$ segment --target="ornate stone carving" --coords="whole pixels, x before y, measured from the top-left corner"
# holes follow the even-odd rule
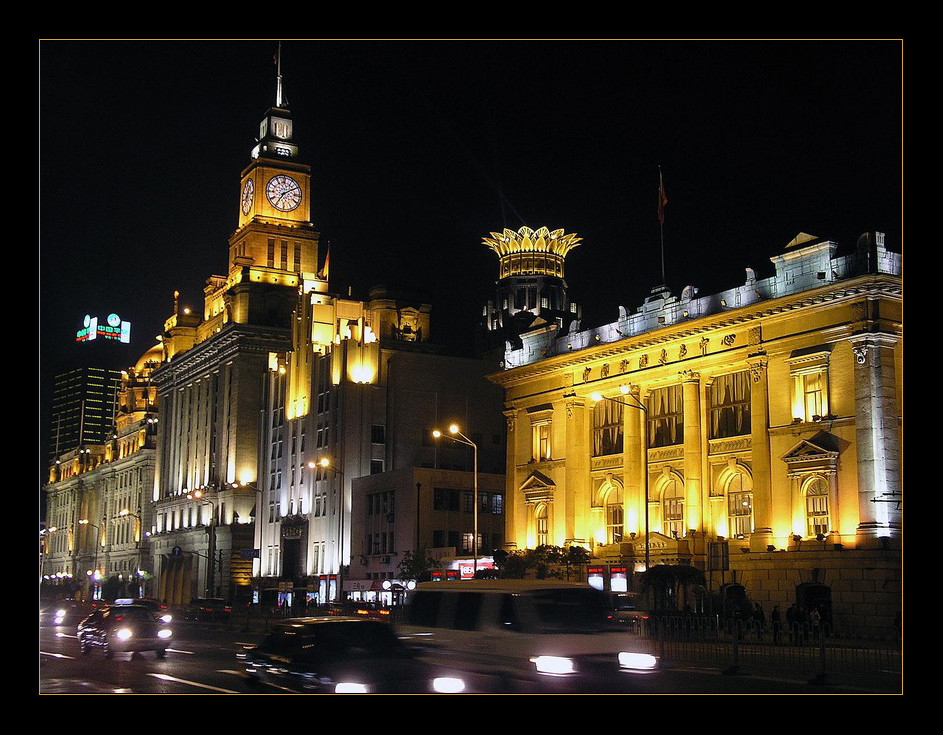
[[[761,328],[757,326],[750,329],[748,337],[749,345],[754,346],[759,345],[762,341],[762,333]]]
[[[865,364],[867,360],[868,345],[859,344],[852,347],[856,362],[861,365]]]
[[[684,344],[682,344],[679,349],[679,359],[683,359],[686,357],[687,353],[687,346]]]
[[[628,366],[629,362],[627,359],[623,359],[620,363],[620,373],[624,373],[628,370]]]
[[[609,373],[609,364],[607,363],[601,366],[600,372],[600,376],[603,378],[608,377]]]
[[[639,357],[639,368],[643,368],[647,366],[648,364],[648,355],[643,355]]]
[[[590,378],[592,369],[591,367],[586,367],[583,371],[583,376],[582,378],[583,382],[588,382]]]
[[[659,363],[663,365],[668,363],[668,359],[667,349],[662,349],[659,355]]]
[[[727,334],[722,339],[722,343],[726,346],[730,346],[734,344],[735,340],[735,335],[731,334]]]
[[[708,351],[709,342],[709,338],[703,337],[700,342],[699,345],[702,355],[707,355]]]
[[[749,367],[753,383],[758,383],[763,377],[768,365],[768,358],[757,358],[750,361],[750,367]]]

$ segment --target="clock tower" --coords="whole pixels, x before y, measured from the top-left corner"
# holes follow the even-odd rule
[[[251,153],[251,163],[241,172],[238,202],[238,227],[229,240],[229,272],[249,266],[264,270],[268,280],[291,274],[295,283],[316,279],[318,268],[318,234],[310,220],[310,167],[300,162],[298,147],[293,140],[293,123],[288,105],[282,98],[280,72],[275,106],[269,109],[260,124],[258,141]]]

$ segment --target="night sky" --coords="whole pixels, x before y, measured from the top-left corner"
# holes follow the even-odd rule
[[[660,165],[668,197],[664,235],[667,285],[677,294],[690,283],[706,294],[741,284],[750,265],[760,278],[773,273],[769,259],[800,231],[836,240],[849,249],[865,230],[885,231],[889,249],[902,249],[902,46],[898,41],[737,42],[541,41],[367,42],[285,41],[282,47],[283,82],[303,160],[312,166],[312,220],[331,247],[331,291],[362,297],[377,282],[426,290],[433,306],[432,339],[458,349],[471,345],[482,302],[492,294],[498,259],[480,241],[493,230],[546,226],[579,234],[584,242],[567,257],[566,274],[572,298],[583,305],[584,328],[614,321],[622,304],[633,311],[662,279],[656,197]],[[226,272],[228,237],[236,226],[240,171],[248,164],[260,121],[275,99],[275,41],[40,42],[39,93],[41,391],[48,389],[48,370],[75,350],[74,337],[84,315],[116,313],[131,321],[134,358],[151,346],[172,310],[174,290],[198,310],[206,277]]]

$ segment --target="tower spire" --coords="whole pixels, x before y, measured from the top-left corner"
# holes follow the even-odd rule
[[[276,83],[276,101],[275,106],[281,108],[283,104],[282,77],[281,70],[281,41],[278,41],[275,59],[277,75]]]

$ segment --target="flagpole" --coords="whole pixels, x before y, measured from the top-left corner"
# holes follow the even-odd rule
[[[664,207],[667,202],[667,198],[665,193],[661,168],[659,165],[659,179],[658,202],[658,216],[660,231],[661,261],[662,286],[666,286],[665,267],[664,240]]]

